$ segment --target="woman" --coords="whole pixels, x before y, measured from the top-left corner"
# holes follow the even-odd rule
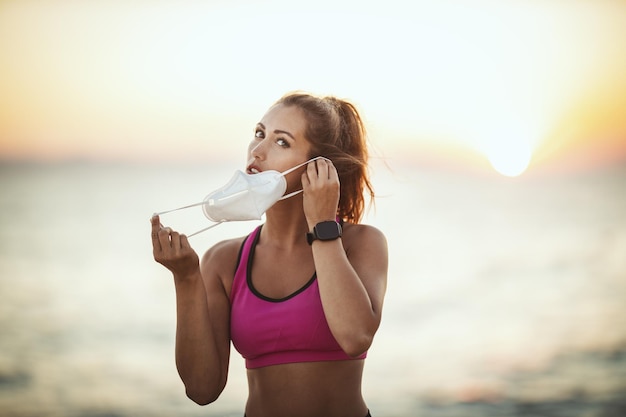
[[[249,393],[246,409],[246,417],[362,417],[371,415],[361,394],[361,382],[365,357],[380,323],[387,276],[387,246],[383,233],[371,226],[359,224],[364,208],[364,192],[374,196],[367,174],[367,154],[364,128],[358,112],[350,103],[331,97],[320,98],[306,94],[294,93],[285,96],[273,105],[257,125],[248,152],[248,175],[272,169],[281,172],[319,156],[323,156],[286,175],[287,193],[303,189],[301,194],[279,201],[267,210],[265,222],[248,236],[220,242],[208,250],[200,261],[185,236],[161,225],[158,215],[152,218],[152,240],[155,260],[169,269],[174,277],[177,304],[176,365],[189,397],[201,406],[215,401],[225,387],[229,363],[230,340],[246,360]]]

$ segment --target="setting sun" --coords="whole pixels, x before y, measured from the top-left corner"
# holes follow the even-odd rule
[[[586,106],[589,87],[599,80],[613,79],[613,84],[625,85],[626,61],[622,59],[626,44],[625,6],[611,2],[500,2],[492,0],[429,2],[408,2],[400,7],[383,7],[354,2],[317,1],[315,6],[275,5],[245,1],[246,7],[230,2],[78,2],[55,0],[48,2],[3,1],[0,7],[0,154],[1,158],[70,159],[182,159],[239,158],[251,126],[270,104],[287,91],[300,90],[349,98],[363,111],[373,144],[389,153],[405,154],[433,141],[451,157],[456,151],[479,152],[503,175],[516,176],[545,159],[548,152],[558,158],[571,145],[561,133],[571,135],[573,119],[582,142],[596,143],[605,126],[623,118],[620,112],[601,112],[602,118],[590,118],[590,109],[602,109],[619,94],[616,88],[592,106]],[[339,41],[337,30],[320,30],[324,27],[339,28],[350,35],[351,42]],[[562,118],[565,111],[582,105],[574,119]],[[623,125],[609,134],[621,141]]]
[[[504,143],[492,147],[486,151],[487,157],[493,168],[501,174],[512,177],[522,174],[528,167],[532,156],[530,147],[525,143],[521,141],[516,142]]]

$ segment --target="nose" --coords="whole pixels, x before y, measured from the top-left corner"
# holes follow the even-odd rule
[[[252,158],[257,159],[261,159],[261,160],[265,158],[265,139],[260,139],[262,140],[255,140],[250,143],[249,148],[249,152]]]

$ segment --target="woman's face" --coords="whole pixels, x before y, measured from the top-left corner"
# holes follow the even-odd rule
[[[306,140],[305,135],[307,124],[304,114],[297,106],[284,106],[279,104],[271,107],[254,129],[254,137],[248,148],[248,160],[247,173],[252,174],[262,171],[269,170],[284,171],[308,160],[312,145]],[[290,177],[296,177],[299,183],[298,169]]]

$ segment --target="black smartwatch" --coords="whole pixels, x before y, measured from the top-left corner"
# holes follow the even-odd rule
[[[306,234],[308,244],[312,245],[313,241],[317,240],[326,241],[338,239],[342,236],[342,227],[338,222],[334,221],[326,221],[315,224],[313,231]]]

